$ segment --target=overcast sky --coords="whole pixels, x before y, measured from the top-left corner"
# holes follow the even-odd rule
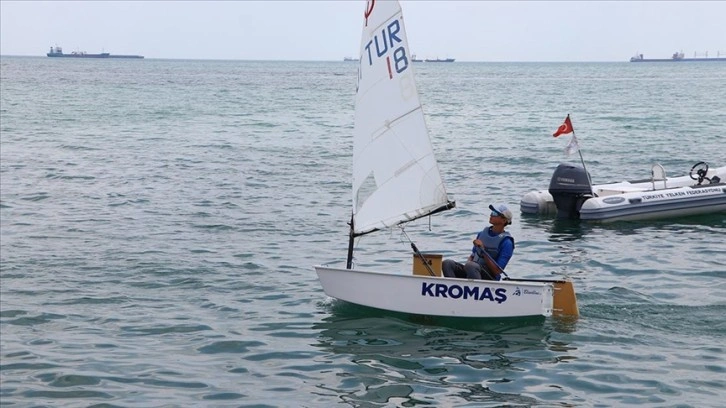
[[[219,2],[171,1],[14,1],[0,0],[0,55],[43,56],[53,44],[62,46],[64,51],[109,52],[113,54],[140,54],[150,58],[276,60],[336,60],[357,55],[365,1],[223,1]],[[726,55],[726,1],[560,1],[401,1],[412,52],[423,58],[452,57],[460,61],[625,61],[638,52],[652,58],[670,57],[673,52],[682,51],[689,57],[707,52],[709,56]]]

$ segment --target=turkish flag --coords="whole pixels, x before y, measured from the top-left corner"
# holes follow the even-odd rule
[[[569,115],[569,113],[564,121],[564,122],[557,130],[553,135],[553,137],[557,137],[563,134],[573,133],[572,132],[574,131]]]

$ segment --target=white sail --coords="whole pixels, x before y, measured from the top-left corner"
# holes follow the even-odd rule
[[[412,55],[409,48],[400,6],[397,1],[379,1],[371,0],[366,3],[365,18],[360,49],[360,60],[355,115],[353,163],[353,197],[354,233],[357,235],[423,216],[447,204],[448,199],[433,151],[414,78]]]

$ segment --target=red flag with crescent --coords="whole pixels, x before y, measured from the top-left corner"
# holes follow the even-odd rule
[[[553,137],[557,137],[563,134],[573,133],[572,132],[574,131],[569,115],[569,113],[564,121],[564,122],[557,130],[553,135]]]

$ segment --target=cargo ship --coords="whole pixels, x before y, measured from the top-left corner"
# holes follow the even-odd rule
[[[453,62],[456,60],[453,58],[449,58],[441,59],[437,58],[435,59],[426,59],[423,61],[428,62]]]
[[[450,58],[442,59],[439,58],[431,59],[430,58],[424,59],[417,58],[416,54],[412,54],[412,61],[415,62],[454,62],[455,60],[454,58]]]
[[[706,53],[706,57],[701,57],[685,58],[684,53],[682,52],[676,52],[670,58],[654,59],[646,59],[643,54],[638,54],[630,58],[630,62],[702,62],[706,61],[713,62],[715,61],[720,62],[726,62],[726,57],[721,57],[719,52],[716,58],[709,58]]]
[[[57,46],[55,47],[50,47],[50,51],[46,55],[49,57],[76,58],[97,58],[136,59],[143,59],[145,56],[135,55],[113,55],[109,53],[105,52],[97,54],[90,54],[83,51],[75,51],[69,54],[63,53],[62,48]]]

